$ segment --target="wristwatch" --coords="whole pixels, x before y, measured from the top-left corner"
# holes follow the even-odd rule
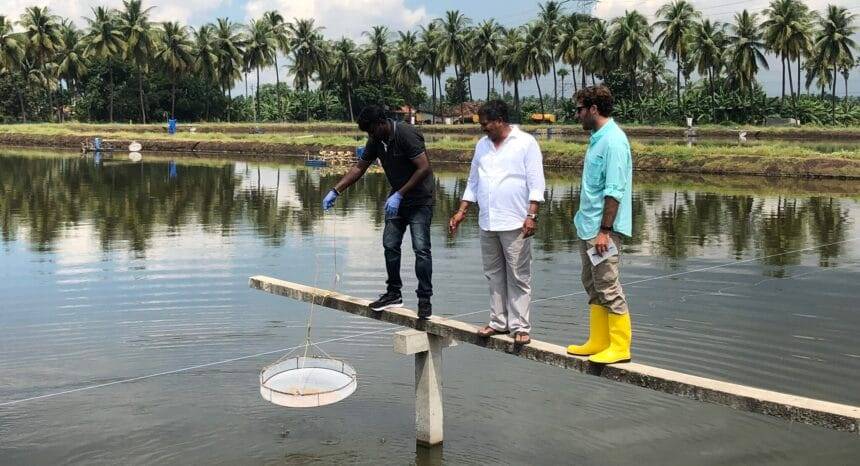
[[[538,214],[536,213],[528,213],[527,216],[527,218],[529,218],[535,221],[539,220],[538,219]]]
[[[600,227],[600,231],[608,233],[612,232],[613,230],[612,226],[608,226],[602,225]]]

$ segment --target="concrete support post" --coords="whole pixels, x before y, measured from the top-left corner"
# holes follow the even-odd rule
[[[416,434],[418,444],[430,446],[441,444],[443,440],[442,370],[441,365],[442,344],[441,338],[427,333],[429,344],[429,350],[415,354],[415,380]]]
[[[442,337],[416,330],[409,329],[397,332],[394,336],[394,351],[400,354],[415,355],[415,385],[416,437],[418,445],[429,446],[440,445],[443,440],[442,370],[441,365],[441,357],[442,349],[458,345],[456,341],[450,338]]]

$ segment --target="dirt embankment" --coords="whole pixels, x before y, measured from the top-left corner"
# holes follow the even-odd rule
[[[708,127],[696,127],[697,137],[705,139],[726,139],[737,140],[739,131],[745,131],[747,139],[774,140],[796,140],[829,142],[842,141],[860,141],[860,130],[853,128],[837,129],[839,128],[821,129],[813,127],[790,128],[786,127],[754,127],[750,128]],[[233,124],[206,123],[201,124],[187,123],[180,126],[183,131],[187,127],[195,127],[196,131],[202,133],[244,134],[253,133],[256,127],[265,134],[312,133],[320,134],[331,133],[360,133],[356,125],[347,123],[306,124],[296,123],[283,124],[275,123],[264,123],[257,125],[245,123]],[[623,126],[629,137],[685,139],[686,128],[675,126]],[[158,124],[138,125],[99,125],[95,126],[70,124],[69,129],[92,132],[97,128],[98,132],[105,134],[132,131],[137,132],[162,133],[166,132],[166,127]],[[479,126],[475,124],[453,125],[422,125],[421,129],[424,133],[438,135],[484,135]],[[550,131],[556,135],[581,136],[585,139],[585,132],[578,125],[533,125],[529,124],[522,127],[529,131],[545,132]]]
[[[658,171],[682,173],[723,174],[860,179],[860,160],[844,158],[811,157],[776,157],[736,155],[673,157],[654,155],[633,155],[636,170]],[[321,150],[353,150],[353,147],[324,146],[317,144],[296,144],[243,141],[228,142],[214,141],[193,141],[177,139],[147,139],[142,141],[144,152],[167,152],[185,154],[193,156],[220,155],[238,156],[245,158],[270,160],[285,157],[303,156],[307,154],[316,154]],[[36,147],[80,150],[82,143],[91,140],[89,136],[47,136],[8,133],[0,135],[0,146]],[[582,166],[582,156],[552,152],[544,152],[544,162],[547,167],[569,167],[578,168]],[[431,156],[434,161],[469,162],[472,156],[472,151],[431,149]],[[105,142],[117,148],[125,148],[132,141],[106,138]]]

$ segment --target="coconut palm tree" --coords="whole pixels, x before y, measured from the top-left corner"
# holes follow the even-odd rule
[[[63,44],[55,56],[54,60],[57,66],[57,76],[66,82],[66,87],[70,96],[70,104],[73,100],[71,96],[74,95],[77,84],[83,77],[87,71],[88,65],[85,55],[85,47],[82,41],[82,35],[80,31],[75,28],[74,24],[70,21],[64,20],[61,26],[61,33],[63,40]],[[62,110],[62,102],[58,105],[60,120],[64,119],[65,114]]]
[[[663,55],[652,51],[643,64],[641,71],[647,76],[648,80],[647,87],[649,88],[651,96],[655,96],[660,85],[660,81],[667,73],[665,58]]]
[[[859,64],[857,60],[851,57],[845,56],[840,63],[838,68],[839,72],[842,76],[844,81],[844,101],[847,101],[848,97],[848,83],[851,70]]]
[[[0,71],[9,72],[15,68],[17,63],[21,60],[23,52],[20,42],[20,36],[13,31],[13,23],[3,15],[0,15]]]
[[[245,38],[241,31],[241,24],[230,21],[227,17],[218,18],[214,26],[215,32],[215,49],[218,56],[218,79],[223,92],[225,92],[232,103],[232,88],[241,77],[244,53]]]
[[[409,119],[411,120],[411,109],[414,103],[412,100],[413,94],[413,89],[421,84],[420,75],[421,65],[418,53],[417,38],[415,34],[411,32],[399,32],[399,40],[394,53],[395,60],[391,67],[391,72],[395,85],[399,87],[406,100],[406,104],[410,109]]]
[[[692,55],[692,59],[698,73],[702,76],[707,75],[711,95],[712,105],[716,105],[714,81],[723,64],[722,60],[726,39],[724,31],[724,25],[719,22],[713,22],[709,19],[705,19],[695,25],[690,35],[691,47],[694,51]]]
[[[836,76],[840,65],[854,61],[853,50],[857,48],[857,43],[851,38],[858,29],[854,25],[855,15],[849,12],[846,8],[834,5],[828,5],[826,12],[819,20],[819,30],[816,36],[814,48],[821,58],[822,64],[828,66],[832,71],[831,85],[832,89],[832,118],[835,123],[836,84]]]
[[[217,82],[218,74],[218,58],[215,34],[213,26],[209,24],[204,24],[192,32],[194,45],[192,51],[192,69],[209,82]],[[207,97],[205,104],[205,120],[209,119],[209,100]]]
[[[570,71],[566,68],[561,68],[557,69],[557,74],[559,77],[561,81],[561,96],[562,102],[564,99],[565,79],[569,74],[570,76]],[[574,80],[574,86],[575,84],[575,78]]]
[[[681,109],[681,101],[680,97],[682,64],[688,55],[687,37],[689,36],[694,21],[701,15],[687,0],[674,0],[661,6],[656,13],[661,19],[653,25],[661,30],[656,39],[658,49],[675,60],[676,64],[676,100],[679,110]]]
[[[625,11],[624,15],[613,20],[609,38],[609,47],[614,52],[620,66],[627,69],[634,97],[637,93],[636,69],[649,57],[651,42],[651,27],[645,17],[637,11]]]
[[[814,33],[813,19],[817,17],[817,12],[812,11],[804,2],[798,2],[796,7],[798,11],[797,13],[799,26],[795,31],[791,41],[793,45],[791,48],[796,60],[797,79],[797,95],[800,96],[801,70],[801,62],[804,58],[808,59],[812,52]]]
[[[814,81],[820,91],[820,95],[823,99],[825,95],[825,89],[830,87],[835,77],[832,74],[832,70],[827,63],[824,62],[824,57],[821,53],[807,60],[804,66],[806,75],[805,86],[808,91]]]
[[[465,16],[458,10],[448,10],[443,18],[438,18],[435,20],[439,23],[441,30],[441,36],[439,46],[439,51],[445,64],[454,66],[455,78],[459,83],[460,79],[460,72],[468,60],[467,33],[468,26],[471,20]]]
[[[550,0],[543,4],[539,4],[538,20],[542,23],[544,36],[545,46],[549,51],[552,58],[550,62],[552,67],[554,86],[554,98],[553,105],[557,108],[558,91],[556,65],[555,63],[557,56],[555,55],[556,45],[561,28],[562,20],[562,7],[560,2]]]
[[[808,49],[810,42],[810,19],[808,7],[800,0],[772,0],[768,8],[763,11],[766,19],[763,23],[765,42],[770,50],[780,56],[783,68],[782,75],[782,91],[781,98],[785,99],[785,82],[786,68],[788,68],[790,94],[794,95],[790,64],[792,58],[800,59],[801,55]]]
[[[19,42],[20,36],[13,31],[13,23],[3,15],[0,15],[0,71],[8,72],[13,69],[22,56],[23,51]]]
[[[386,82],[388,78],[389,64],[389,29],[385,26],[373,26],[371,30],[362,33],[368,38],[368,42],[365,52],[366,55],[365,60],[367,66],[365,70],[366,74],[366,78],[382,82]]]
[[[432,122],[435,124],[437,95],[437,88],[441,96],[441,74],[445,67],[440,50],[439,46],[441,38],[441,33],[438,22],[432,22],[425,26],[421,26],[421,31],[419,37],[419,55],[421,59],[422,71],[431,78],[432,101]]]
[[[351,98],[352,92],[352,88],[359,79],[363,64],[361,54],[355,43],[350,39],[344,37],[334,44],[333,53],[332,77],[342,85],[347,96],[348,108],[351,122],[354,121],[354,115]]]
[[[191,69],[194,61],[192,44],[189,36],[187,27],[181,25],[177,22],[164,22],[157,36],[158,48],[154,58],[164,66],[171,78],[171,118],[175,118],[175,107],[176,83],[179,75]]]
[[[539,78],[549,71],[552,60],[552,55],[545,45],[545,37],[544,24],[539,22],[533,22],[525,26],[523,45],[519,52],[518,59],[522,61],[524,75],[528,77],[534,77],[539,96],[541,113],[545,113],[544,99],[541,91]]]
[[[53,15],[47,7],[35,7],[26,8],[19,23],[24,29],[23,34],[25,41],[25,50],[29,50],[33,54],[35,67],[40,72],[42,79],[38,80],[43,83],[49,99],[49,106],[53,108],[52,91],[50,87],[51,83],[48,70],[51,58],[62,45],[59,16]]]
[[[471,77],[472,73],[479,71],[479,67],[475,61],[476,52],[475,48],[478,46],[474,39],[476,32],[476,28],[469,27],[464,30],[465,60],[462,64],[461,75],[466,79],[466,88],[469,102],[473,102],[474,100],[472,92]]]
[[[486,73],[487,83],[487,100],[490,99],[491,86],[490,73],[495,71],[497,64],[498,51],[499,47],[498,43],[501,26],[492,19],[490,19],[481,23],[474,31],[472,37],[472,61],[474,68],[478,71]]]
[[[264,20],[256,20],[252,19],[247,28],[246,58],[249,69],[256,69],[255,108],[255,119],[260,117],[259,93],[260,81],[259,77],[261,68],[268,66],[273,63],[277,45],[268,22]]]
[[[278,102],[279,115],[283,118],[283,110],[281,90],[279,75],[279,69],[277,57],[279,52],[288,55],[290,51],[290,41],[288,29],[282,15],[274,9],[263,13],[263,21],[267,23],[270,28],[270,32],[273,37],[276,46],[273,55],[273,60],[276,78],[276,91]]]
[[[143,75],[148,72],[150,61],[155,49],[155,32],[148,17],[153,7],[143,8],[141,0],[123,0],[124,9],[119,13],[119,27],[125,43],[125,59],[134,65],[138,79],[138,93],[140,109],[141,122],[146,125],[146,112],[145,97],[143,85]]]
[[[509,83],[514,85],[514,97],[515,121],[519,121],[520,117],[520,105],[518,85],[524,76],[524,71],[523,64],[519,59],[522,53],[522,49],[524,45],[521,28],[511,28],[504,31],[501,39],[498,64],[500,77],[503,83]]]
[[[93,18],[85,18],[88,24],[88,28],[84,38],[87,56],[105,60],[109,73],[109,87],[108,91],[109,101],[109,121],[113,124],[114,94],[114,84],[113,59],[124,53],[125,45],[116,12],[102,7],[93,7]]]
[[[294,75],[295,88],[309,90],[309,83],[315,72],[322,81],[328,73],[330,58],[330,52],[322,35],[322,28],[315,26],[313,19],[299,19],[290,24],[292,41],[291,46],[293,57],[293,63],[291,69]],[[306,120],[309,120],[309,108],[306,104]]]
[[[594,72],[604,78],[615,65],[615,57],[609,46],[609,32],[607,24],[604,20],[597,18],[589,24],[584,36],[583,62],[592,73],[592,82],[594,82]]]
[[[763,40],[763,35],[756,14],[750,14],[745,8],[741,13],[737,13],[734,18],[734,23],[730,25],[729,48],[727,52],[727,60],[729,64],[731,83],[742,91],[748,91],[752,97],[753,85],[760,66],[765,69],[769,69],[764,53],[766,46]]]
[[[196,29],[192,29],[192,38],[194,45],[192,49],[192,69],[205,79],[213,82],[217,81],[218,60],[217,47],[214,28],[211,24],[205,24]]]
[[[315,26],[313,19],[298,19],[293,23],[289,24],[291,39],[291,45],[293,64],[291,69],[294,75],[296,88],[309,90],[309,82],[314,73],[321,75],[325,73],[329,59],[328,52],[321,32],[323,28]]]
[[[23,40],[19,35],[13,31],[13,23],[3,15],[0,15],[0,74],[7,73],[11,74],[15,71],[20,69],[20,65],[23,59],[24,51],[21,41]],[[27,120],[26,112],[22,90],[18,86],[16,89],[20,106],[21,117],[23,121]]]
[[[584,33],[588,26],[588,19],[580,14],[571,14],[562,21],[558,36],[557,42],[554,52],[554,58],[559,59],[564,63],[570,65],[573,76],[574,92],[577,88],[576,71],[576,66],[580,65],[582,72],[582,80],[583,88],[586,84],[586,73],[582,57],[584,50]]]

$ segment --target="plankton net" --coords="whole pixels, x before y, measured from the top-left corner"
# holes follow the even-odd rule
[[[311,340],[312,318],[317,297],[315,294],[309,306],[305,342],[304,346],[291,351],[275,362],[263,368],[260,374],[260,393],[264,399],[279,406],[300,408],[307,407],[319,407],[338,402],[350,396],[357,389],[357,374],[354,368],[342,360],[333,358]],[[337,256],[335,226],[334,220],[332,230],[334,261],[334,287],[341,280],[337,267]],[[319,276],[319,252],[316,256],[317,266],[317,279]],[[301,355],[292,355],[300,349],[304,349]]]

